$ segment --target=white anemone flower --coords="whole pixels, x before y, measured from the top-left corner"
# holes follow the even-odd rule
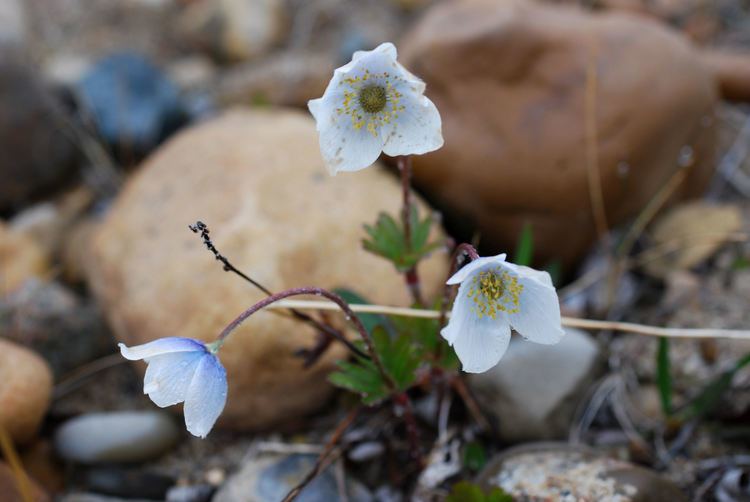
[[[542,344],[556,344],[564,334],[561,324],[561,316],[557,294],[548,273],[507,262],[505,253],[497,256],[478,258],[463,267],[446,282],[450,285],[460,284],[448,325],[441,331],[441,335],[453,346],[465,372],[480,373],[487,371],[498,363],[508,347],[512,328],[528,340]]]
[[[169,337],[129,348],[120,342],[119,347],[124,358],[131,360],[143,360],[148,364],[144,379],[144,391],[156,405],[162,408],[184,402],[184,412],[186,427],[189,432],[198,437],[205,437],[210,432],[226,404],[227,392],[226,371],[215,354],[218,346],[214,344],[207,345],[200,341],[188,338],[176,337]]]
[[[421,154],[436,150],[443,145],[440,114],[434,104],[424,96],[425,83],[405,69],[397,60],[397,52],[393,43],[383,43],[372,51],[355,51],[352,61],[336,70],[323,96],[308,102],[309,109],[316,121],[322,155],[329,170],[334,175],[340,171],[356,171],[367,167],[376,161],[381,151],[390,156]]]

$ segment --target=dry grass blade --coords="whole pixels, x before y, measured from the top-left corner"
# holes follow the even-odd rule
[[[35,502],[32,493],[31,484],[24,470],[20,459],[15,449],[11,439],[5,428],[0,425],[0,450],[12,469],[19,495],[24,502]],[[0,494],[5,496],[10,494]]]
[[[562,317],[563,326],[592,330],[604,330],[658,337],[696,339],[713,339],[718,338],[750,340],[750,330],[711,329],[669,328],[626,322],[606,321],[569,317]],[[440,312],[435,310],[416,309],[375,305],[350,304],[351,310],[356,313],[368,313],[420,318],[435,319],[440,318]],[[325,301],[281,300],[265,308],[294,308],[302,310],[309,309],[328,310],[335,311],[339,309],[335,304]]]

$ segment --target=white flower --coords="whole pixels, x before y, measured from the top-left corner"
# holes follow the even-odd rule
[[[149,343],[128,348],[123,343],[119,344],[122,356],[130,360],[144,360],[148,365],[144,379],[144,394],[148,394],[152,401],[161,408],[184,402],[184,411],[186,427],[189,432],[198,437],[204,437],[209,433],[225,405],[227,394],[226,372],[210,346],[206,346],[203,342],[188,338],[170,337],[156,340]]]
[[[453,346],[465,372],[478,373],[485,372],[497,364],[505,352],[509,343],[512,328],[528,340],[542,344],[556,344],[564,334],[561,324],[561,316],[557,294],[548,273],[505,262],[506,254],[496,256],[476,259],[462,268],[448,280],[447,284],[460,284],[448,325],[441,331],[441,335]]]
[[[368,167],[376,160],[382,151],[391,156],[421,154],[436,150],[443,145],[440,116],[434,104],[424,96],[425,84],[396,61],[397,53],[395,46],[390,43],[384,43],[371,51],[356,51],[351,62],[335,70],[334,75],[322,98],[308,101],[308,106],[317,123],[321,151],[329,171],[334,174],[340,171],[355,171]]]

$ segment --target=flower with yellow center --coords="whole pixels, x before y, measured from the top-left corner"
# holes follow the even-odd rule
[[[528,340],[542,344],[556,344],[564,334],[561,324],[561,316],[557,294],[548,273],[507,262],[505,253],[494,257],[479,258],[466,265],[448,280],[448,285],[460,284],[448,325],[441,331],[441,335],[453,346],[465,372],[478,373],[485,372],[497,364],[508,347],[512,328]]]
[[[436,150],[442,146],[441,118],[434,104],[424,96],[425,84],[398,63],[396,47],[390,43],[384,43],[373,50],[355,52],[351,62],[335,70],[333,77],[322,97],[308,102],[308,106],[316,121],[323,158],[332,175],[340,171],[356,171],[370,166],[382,152],[392,156],[421,154]]]

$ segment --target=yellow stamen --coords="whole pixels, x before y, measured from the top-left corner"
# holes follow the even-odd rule
[[[474,303],[472,310],[481,320],[485,315],[495,320],[499,312],[512,313],[519,312],[519,299],[524,286],[519,283],[517,278],[499,267],[483,271],[474,276],[467,295]]]

